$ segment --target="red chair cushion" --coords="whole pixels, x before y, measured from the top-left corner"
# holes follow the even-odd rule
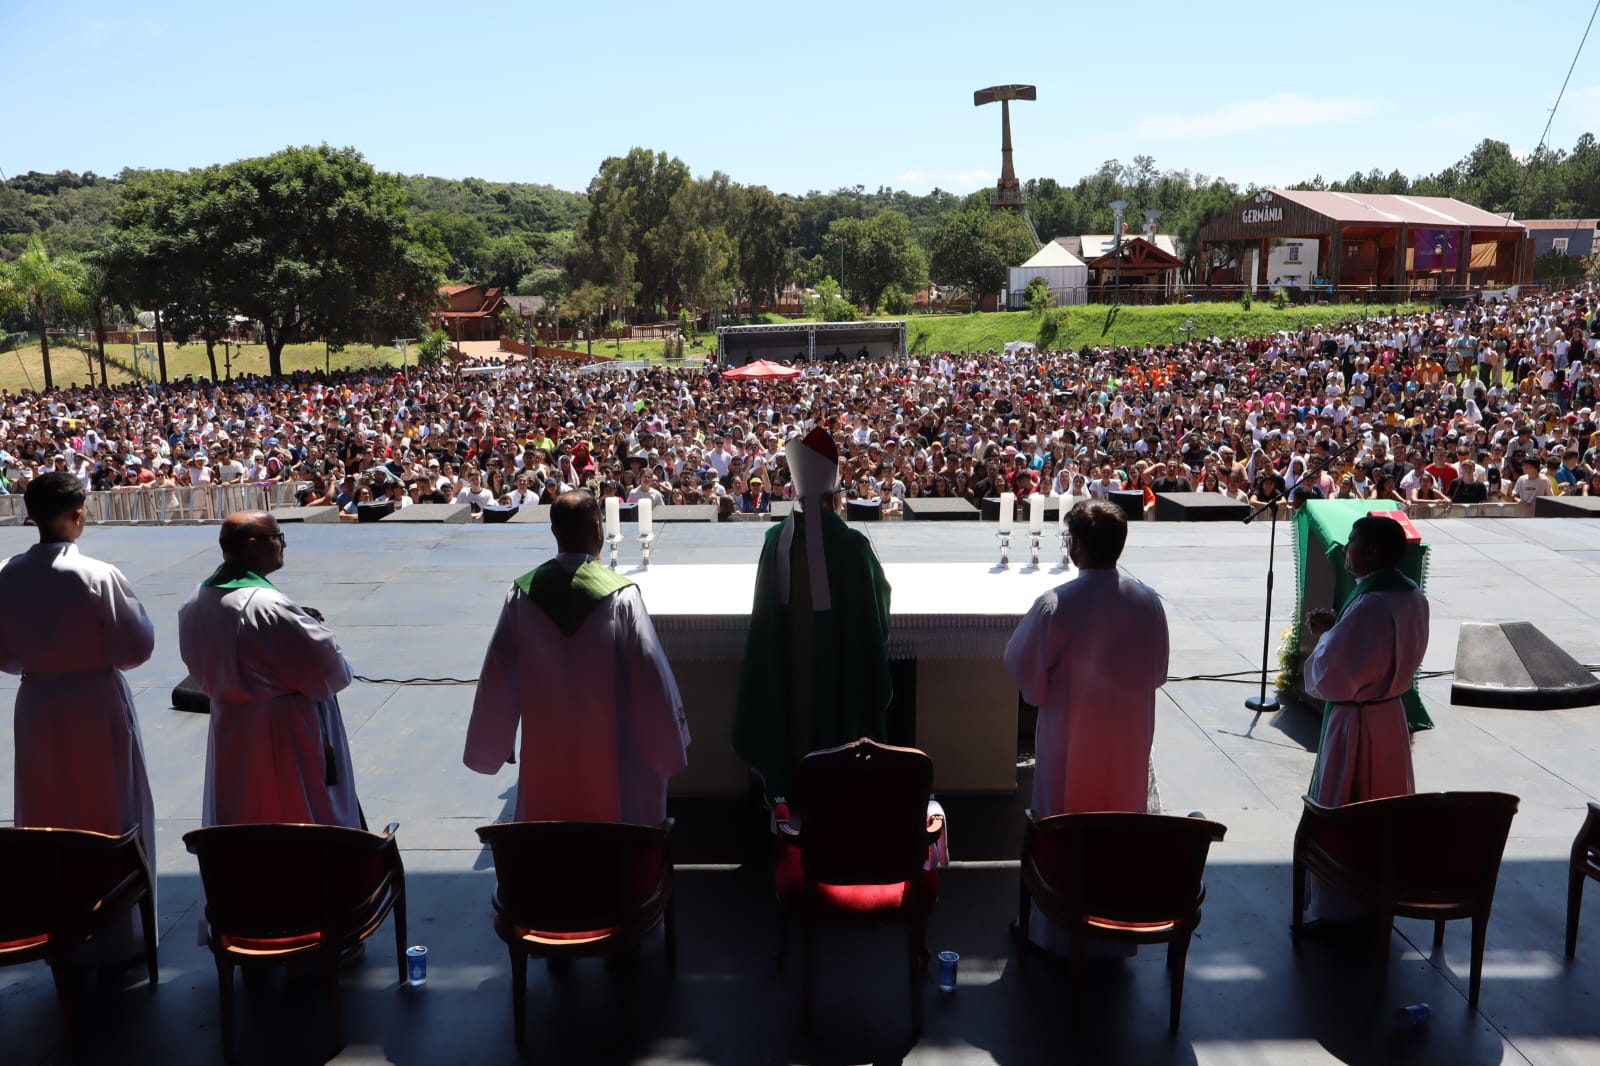
[[[220,935],[218,940],[225,949],[244,953],[259,954],[283,954],[306,950],[318,946],[322,941],[321,933],[311,933],[305,935],[282,938],[262,939]]]
[[[863,915],[895,911],[903,908],[909,882],[887,884],[843,885],[818,884],[816,902],[824,909]],[[784,907],[793,907],[803,902],[805,885],[803,862],[800,848],[785,840],[779,840],[774,875],[777,897]],[[939,874],[931,859],[922,869],[924,905],[931,907],[938,894]]]

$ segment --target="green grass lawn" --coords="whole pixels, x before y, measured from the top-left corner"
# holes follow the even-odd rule
[[[1052,347],[1077,349],[1086,346],[1139,346],[1169,343],[1183,338],[1182,329],[1192,320],[1194,336],[1225,336],[1266,334],[1303,325],[1330,324],[1392,311],[1395,305],[1352,305],[1288,307],[1280,310],[1258,301],[1248,312],[1232,301],[1152,306],[1085,305],[1060,309],[1064,318]],[[907,317],[907,341],[913,353],[978,351],[1001,348],[1012,340],[1040,343],[1043,318],[1029,311]]]
[[[323,344],[290,344],[283,351],[283,366],[286,372],[300,369],[355,368],[399,365],[399,353],[390,346],[353,345],[333,354],[328,364]],[[37,344],[0,354],[0,387],[14,392],[24,387],[41,388],[43,383],[41,351]],[[173,381],[189,375],[211,377],[204,344],[166,344],[168,378]],[[89,377],[83,351],[52,342],[50,359],[56,385],[87,384]],[[232,370],[234,376],[267,373],[267,353],[264,345],[233,347]],[[131,345],[107,344],[106,349],[110,379],[113,384],[134,381]],[[220,345],[215,349],[219,376],[223,376],[224,350]],[[95,380],[99,380],[98,356],[94,354]]]

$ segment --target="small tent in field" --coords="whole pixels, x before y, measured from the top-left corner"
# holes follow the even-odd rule
[[[1048,285],[1057,305],[1083,304],[1087,302],[1088,270],[1084,262],[1056,241],[1046,242],[1024,265],[1009,268],[1009,306],[1024,307],[1026,289],[1033,277],[1042,277]]]

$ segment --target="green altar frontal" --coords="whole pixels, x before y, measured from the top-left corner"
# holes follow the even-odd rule
[[[1296,608],[1280,649],[1279,689],[1313,706],[1319,702],[1304,692],[1303,665],[1316,644],[1305,641],[1304,618],[1307,611],[1319,608],[1341,609],[1354,591],[1355,579],[1344,566],[1344,550],[1355,521],[1373,511],[1402,510],[1398,505],[1386,506],[1383,501],[1357,500],[1309,500],[1300,507],[1294,517],[1296,576]],[[1425,590],[1428,561],[1428,544],[1409,544],[1400,570]],[[1428,729],[1434,727],[1414,683],[1402,698],[1412,730]]]

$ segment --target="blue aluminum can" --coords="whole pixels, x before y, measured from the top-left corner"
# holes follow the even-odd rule
[[[1404,1030],[1410,1030],[1418,1028],[1427,1021],[1431,1013],[1431,1008],[1426,1002],[1403,1007],[1397,1009],[1397,1025]]]
[[[412,987],[421,987],[425,985],[427,980],[427,962],[428,950],[426,946],[416,945],[408,948],[406,952],[407,962],[408,984]]]

